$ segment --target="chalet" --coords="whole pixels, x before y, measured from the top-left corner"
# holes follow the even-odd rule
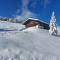
[[[29,18],[28,20],[23,23],[23,26],[24,24],[26,28],[32,27],[38,25],[39,25],[39,27],[44,29],[49,30],[49,25],[46,23],[37,19]]]

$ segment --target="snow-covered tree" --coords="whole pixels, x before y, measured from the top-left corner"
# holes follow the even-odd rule
[[[57,26],[56,21],[55,12],[53,10],[50,22],[50,26],[49,33],[52,35],[57,35]]]

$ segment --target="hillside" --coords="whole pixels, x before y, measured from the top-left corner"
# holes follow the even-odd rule
[[[57,36],[55,36],[49,35],[48,30],[41,29],[37,28],[37,25],[36,27],[32,27],[24,30],[22,31],[17,30],[13,31],[1,31],[0,34],[0,60],[60,60],[60,30],[57,32],[59,32]],[[14,26],[18,25],[19,26],[21,25],[16,24],[14,25],[10,23],[11,24],[3,22],[8,25],[9,28],[10,25]],[[58,29],[60,29],[59,27]]]
[[[19,23],[15,23],[4,21],[0,21],[0,29],[9,30],[19,30],[23,28],[25,28],[25,26]]]

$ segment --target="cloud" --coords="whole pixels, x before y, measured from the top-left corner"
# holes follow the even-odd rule
[[[44,0],[44,8],[48,7],[46,6],[49,5],[51,1],[49,0]]]
[[[15,18],[16,19],[24,21],[25,20],[28,18],[36,16],[35,15],[35,14],[31,12],[28,8],[29,0],[22,0],[22,13],[20,9],[17,9],[16,15],[17,14]],[[21,14],[19,16],[18,14],[21,12]]]
[[[20,20],[19,19],[23,21],[24,20],[25,20],[35,15],[36,14],[31,13],[33,12],[28,11],[24,11],[21,15],[17,15],[16,18],[16,19]]]
[[[37,17],[37,14],[32,12],[28,9],[29,0],[22,0],[22,8],[20,9],[18,8],[16,12],[16,15],[12,15],[16,18],[15,19],[21,20],[19,21],[24,21],[28,19],[28,18],[32,18],[33,16],[33,18]],[[48,0],[41,0],[40,3],[43,4],[44,8],[48,8],[47,7],[50,3],[52,1]],[[37,2],[35,1],[31,4],[35,9],[36,6],[35,6]],[[33,4],[34,5],[32,5],[32,4]],[[20,12],[21,12],[21,13],[20,14]],[[39,15],[40,17],[40,14]]]

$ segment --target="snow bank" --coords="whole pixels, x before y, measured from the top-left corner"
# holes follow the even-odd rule
[[[38,28],[38,24],[37,26],[27,28],[21,31],[24,32],[33,32],[36,33],[34,32],[39,32],[40,29]]]
[[[29,33],[16,31],[12,32],[13,31],[9,32],[0,32],[0,60],[55,60],[60,59],[60,51],[59,53],[60,49],[59,47],[60,45],[60,38],[58,37],[50,36],[48,35],[48,31],[44,30],[39,30],[41,31],[36,33],[30,32],[32,33],[28,32]]]
[[[5,21],[0,21],[0,29],[11,30],[19,30],[25,28],[25,26],[21,24],[17,23],[13,23]]]
[[[44,60],[55,60],[60,59],[60,47],[59,49],[60,45],[60,37],[50,36],[47,30],[42,29],[42,31],[40,28],[39,32],[33,33],[35,32],[31,32],[29,31],[28,33],[19,31],[14,31],[4,32],[0,32],[0,58],[1,60],[4,59],[10,60],[8,59],[13,60],[11,59],[16,60],[41,60],[39,59]]]

